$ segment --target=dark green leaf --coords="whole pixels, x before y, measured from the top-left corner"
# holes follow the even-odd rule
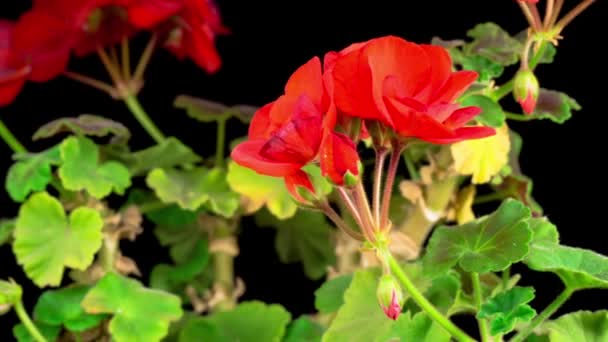
[[[491,335],[506,334],[513,330],[517,322],[528,322],[536,315],[536,311],[528,304],[535,296],[535,290],[531,287],[514,287],[489,299],[482,305],[480,310],[477,315],[478,318],[486,319],[490,319]]]
[[[491,80],[495,79],[499,77],[503,74],[504,70],[503,65],[499,64],[488,58],[480,55],[474,55],[468,56],[462,55],[462,57],[455,59],[453,63],[459,64],[463,70],[472,70],[478,72],[479,75],[477,81],[480,82],[487,82]]]
[[[56,341],[59,335],[61,328],[60,326],[49,325],[42,323],[38,322],[34,322],[37,328],[44,337],[49,341]],[[18,342],[37,342],[37,340],[32,337],[25,326],[21,323],[20,323],[13,327],[13,335]]]
[[[528,176],[512,174],[504,178],[500,184],[492,186],[498,191],[506,196],[520,201],[532,210],[535,216],[539,216],[542,215],[543,209],[534,199],[532,196],[533,182]]]
[[[114,135],[116,142],[127,142],[131,135],[128,129],[120,123],[103,117],[88,114],[84,114],[74,118],[60,118],[52,121],[44,125],[37,130],[33,136],[33,140],[48,138],[63,132],[69,132],[78,135],[84,135],[102,137],[106,136],[110,134]]]
[[[549,330],[549,342],[604,342],[608,341],[608,311],[602,310],[597,312],[581,311],[567,314],[552,322],[546,323],[543,327]]]
[[[437,275],[444,273],[457,264],[468,272],[486,273],[503,270],[513,263],[521,260],[527,254],[530,241],[532,236],[527,221],[530,217],[530,210],[517,200],[506,199],[495,212],[488,216],[457,227],[439,227],[434,233],[427,248],[427,254],[423,257],[425,273]]]
[[[562,124],[572,117],[572,111],[581,109],[581,106],[575,100],[564,93],[556,91],[541,88],[539,94],[536,107],[533,113],[528,116],[529,119],[548,119],[556,123]]]
[[[331,279],[325,282],[320,288],[315,291],[315,307],[322,313],[329,313],[337,311],[344,303],[343,295],[348,288],[352,280],[352,274],[348,274],[346,275],[342,275]]]
[[[13,220],[0,220],[0,246],[1,246],[9,241],[12,237],[13,231],[15,227],[15,221]]]
[[[176,292],[181,291],[182,287],[204,271],[208,264],[209,256],[207,241],[203,240],[191,239],[195,243],[184,243],[172,247],[171,252],[173,258],[176,264],[175,266],[164,264],[156,265],[152,271],[150,278],[150,287],[157,288],[172,292]]]
[[[285,338],[284,337],[283,342],[320,342],[324,331],[323,327],[317,323],[305,317],[300,317],[292,322],[288,327]]]
[[[174,106],[178,108],[186,110],[187,114],[191,117],[202,122],[209,122],[221,120],[225,120],[231,117],[236,117],[244,123],[249,123],[254,114],[258,108],[246,105],[227,106],[221,103],[207,100],[186,95],[180,95],[175,99]]]
[[[512,65],[518,62],[523,46],[518,40],[512,37],[505,31],[496,24],[491,22],[487,23],[482,23],[477,25],[472,29],[467,32],[467,36],[473,39],[473,41],[465,45],[464,50],[468,55],[480,55],[504,66]]]
[[[476,117],[476,121],[477,120],[484,125],[498,128],[504,124],[505,118],[505,114],[499,104],[490,98],[486,96],[482,95],[471,95],[466,97],[462,101],[462,106],[475,106],[479,107],[483,110],[480,115]]]
[[[138,151],[130,153],[125,153],[117,158],[121,161],[129,168],[132,176],[137,176],[142,175],[155,168],[168,168],[177,166],[188,165],[199,162],[203,159],[198,155],[189,147],[174,137],[169,137],[157,145]]]
[[[451,314],[455,303],[455,300],[461,291],[461,282],[459,274],[454,271],[451,271],[434,279],[425,294],[427,299],[440,311],[445,314]]]
[[[12,199],[17,202],[21,202],[25,200],[30,193],[44,190],[52,178],[51,165],[57,165],[61,162],[58,145],[45,151],[34,154],[27,154],[25,158],[22,158],[10,167],[7,174],[6,183],[6,189]]]
[[[194,223],[199,215],[197,211],[186,210],[174,204],[170,205],[165,205],[151,192],[147,192],[139,189],[135,189],[129,193],[126,205],[134,204],[139,205],[147,219],[158,225],[165,226],[182,226]]]

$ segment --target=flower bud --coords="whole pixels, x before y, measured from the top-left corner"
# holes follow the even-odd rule
[[[403,303],[403,294],[400,287],[391,274],[384,274],[379,281],[377,289],[377,296],[379,303],[387,317],[393,320],[396,320],[401,312],[401,308]]]
[[[513,93],[516,101],[520,104],[523,110],[527,114],[531,114],[535,109],[539,93],[539,83],[533,72],[528,69],[519,70],[515,77]]]

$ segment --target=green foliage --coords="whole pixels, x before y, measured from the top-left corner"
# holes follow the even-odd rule
[[[462,286],[460,276],[456,271],[452,271],[439,276],[433,280],[430,286],[425,293],[425,297],[441,312],[448,315],[452,314],[455,307],[456,301],[462,290]]]
[[[114,135],[114,142],[119,143],[126,143],[129,139],[131,135],[127,127],[120,123],[103,117],[88,114],[84,114],[74,118],[59,118],[48,123],[39,128],[33,135],[33,140],[48,138],[52,137],[60,133],[68,132],[78,136],[90,136],[103,137],[111,134]]]
[[[209,255],[208,244],[206,240],[198,239],[194,236],[171,248],[170,253],[176,265],[160,264],[155,266],[152,271],[150,277],[150,285],[151,287],[168,291],[175,293],[181,292],[182,288],[203,272],[207,266],[209,261]]]
[[[31,192],[43,191],[52,179],[52,175],[51,166],[60,164],[60,155],[59,148],[55,146],[43,152],[21,156],[19,160],[9,168],[5,183],[7,192],[14,201],[19,202],[23,202]]]
[[[552,322],[547,323],[543,328],[549,331],[549,342],[603,342],[608,341],[608,311],[602,310],[596,312],[580,311],[564,315]]]
[[[518,321],[524,322],[528,322],[536,315],[536,311],[528,304],[535,296],[535,292],[533,288],[529,287],[514,287],[489,299],[483,304],[476,317],[484,319],[490,318],[490,327],[492,335],[503,334],[509,333],[514,329],[515,325]]]
[[[561,92],[541,88],[539,94],[536,106],[532,114],[527,117],[529,119],[548,119],[555,123],[562,124],[572,117],[572,112],[575,110],[580,110],[581,106],[572,98],[566,94]]]
[[[21,286],[13,281],[8,281],[0,280],[0,315],[5,311],[4,308],[10,308],[14,304],[21,300],[22,294],[23,292]]]
[[[158,168],[151,171],[147,176],[146,181],[149,187],[153,189],[158,197],[165,203],[175,203],[184,209],[191,210],[195,210],[204,205],[213,212],[226,217],[231,217],[237,211],[239,204],[239,196],[235,193],[231,191],[226,180],[226,171],[220,168],[209,169],[203,168],[197,168],[189,170],[167,169],[162,169]]]
[[[92,196],[99,199],[107,196],[113,191],[121,195],[131,184],[129,172],[127,168],[122,164],[115,161],[111,161],[100,163],[99,156],[99,149],[92,140],[82,137],[75,137],[71,136],[64,140],[60,145],[62,164],[58,171],[61,180],[64,187],[69,190],[76,191],[85,190]]]
[[[346,275],[343,275],[330,279],[324,283],[320,288],[315,291],[315,307],[322,313],[331,313],[336,311],[344,304],[344,294],[350,285],[353,277],[351,273]]]
[[[15,221],[13,220],[0,220],[0,246],[1,246],[9,241],[12,237],[13,232],[15,227]]]
[[[183,314],[179,298],[163,291],[148,289],[136,281],[114,273],[108,273],[87,293],[81,304],[87,313],[96,314],[105,313],[113,315],[109,325],[109,331],[116,342],[148,342],[159,341],[168,333],[169,323],[178,320]]]
[[[282,220],[293,217],[297,210],[297,205],[287,190],[284,182],[282,178],[272,177],[258,174],[253,170],[239,165],[231,160],[228,165],[228,170],[227,181],[233,191],[243,196],[244,207],[246,212],[250,213],[258,210],[264,205],[273,215]]]
[[[186,95],[180,95],[174,100],[174,107],[186,110],[187,115],[194,119],[203,122],[211,122],[215,121],[226,120],[232,117],[238,118],[242,123],[249,123],[257,109],[258,108],[246,105],[238,105],[230,107],[220,103],[207,100]]]
[[[179,166],[190,165],[201,161],[203,159],[189,147],[173,136],[168,138],[156,145],[136,152],[117,153],[116,157],[127,166],[132,176],[138,176],[156,168],[169,168]]]
[[[530,217],[530,210],[517,200],[506,199],[495,212],[488,216],[457,227],[439,227],[431,237],[426,254],[423,259],[425,272],[437,275],[442,274],[457,264],[468,272],[484,273],[503,270],[513,263],[522,260],[528,252],[528,248],[532,235],[527,222]]]
[[[102,230],[104,223],[99,213],[93,209],[82,207],[73,210],[68,217],[59,201],[45,192],[34,194],[21,206],[15,227],[13,250],[17,258],[18,263],[23,266],[27,275],[40,287],[48,285],[56,286],[60,284],[65,266],[81,270],[86,269],[93,261],[93,257],[102,244]]]
[[[484,125],[498,128],[504,124],[505,118],[505,114],[499,104],[490,98],[486,96],[482,95],[471,95],[464,98],[461,102],[463,106],[476,106],[481,108],[482,112],[475,119]]]
[[[300,317],[292,322],[288,327],[283,342],[300,342],[304,341],[309,342],[321,342],[322,337],[324,329],[321,325],[310,319],[305,317]]]
[[[44,324],[45,323],[34,322],[37,328],[43,336],[49,341],[56,341],[58,337],[61,330],[61,326],[56,326]],[[33,336],[32,337],[26,327],[21,323],[20,323],[13,327],[13,336],[16,338],[17,342],[38,342]]]
[[[221,311],[206,317],[202,317],[193,319],[188,322],[182,331],[179,342],[199,341],[220,342],[225,341],[256,342],[260,341],[277,342],[281,341],[285,334],[287,325],[291,319],[291,315],[282,307],[278,305],[268,305],[256,301],[240,303],[235,309],[228,311]]]
[[[266,212],[260,212],[256,217],[256,221],[259,226],[272,226],[277,228],[277,233],[275,241],[275,246],[280,260],[285,263],[302,262],[305,274],[312,279],[317,279],[323,276],[327,272],[327,267],[334,264],[336,259],[334,249],[330,239],[332,228],[327,222],[324,215],[318,212],[308,211],[300,211],[293,217],[284,221],[280,221]]]
[[[142,210],[147,219],[158,225],[165,226],[182,226],[194,223],[199,215],[199,211],[185,210],[175,204],[164,205],[153,193],[139,189],[134,189],[129,194],[126,205],[137,204]]]
[[[494,23],[489,22],[479,24],[467,32],[467,36],[474,40],[467,44],[462,48],[467,55],[477,55],[485,57],[492,61],[504,66],[512,65],[519,61],[519,56],[523,48],[522,44],[516,39],[512,37],[498,25]]]

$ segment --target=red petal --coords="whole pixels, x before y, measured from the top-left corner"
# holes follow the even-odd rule
[[[448,128],[452,129],[464,126],[467,123],[473,118],[481,113],[481,108],[473,106],[461,108],[453,112],[447,120],[443,124]]]
[[[3,70],[1,65],[0,68],[0,106],[4,106],[10,104],[20,92],[29,74],[30,69],[27,65],[22,68],[17,70]]]
[[[314,195],[315,191],[314,187],[309,178],[307,174],[301,170],[299,170],[285,177],[284,179],[287,189],[294,198],[300,202],[307,203],[307,201],[302,197],[298,191],[298,187],[301,187],[307,190]]]
[[[428,57],[431,67],[430,79],[426,87],[416,96],[420,101],[427,102],[432,95],[443,86],[445,82],[449,79],[452,72],[452,62],[449,54],[443,47],[432,45],[420,45],[425,51]]]
[[[533,95],[532,92],[528,92],[528,93],[525,99],[519,102],[525,114],[529,114],[533,113],[536,106],[537,100]]]
[[[457,142],[465,140],[484,138],[495,134],[495,130],[491,127],[477,126],[472,126],[470,127],[464,127],[454,130],[451,137],[443,137],[429,138],[425,139],[426,141],[437,144],[448,144]]]
[[[350,138],[342,134],[333,132],[326,137],[321,148],[320,156],[322,175],[330,178],[335,184],[342,185],[344,181],[344,175],[348,172],[354,175],[358,175],[359,173],[358,165],[359,161],[359,157],[355,145]]]
[[[182,9],[183,5],[183,1],[169,0],[139,0],[128,6],[128,17],[130,22],[135,26],[139,28],[151,28],[160,23],[168,19]]]
[[[248,134],[249,139],[263,139],[268,138],[270,133],[269,129],[271,126],[270,116],[270,112],[275,102],[271,102],[258,109],[254,115],[250,124]]]
[[[231,154],[231,158],[240,165],[250,168],[259,173],[265,175],[279,177],[283,177],[294,173],[301,168],[302,164],[297,164],[285,162],[278,162],[264,157],[260,155],[260,151],[266,142],[265,140],[250,140],[237,145]]]
[[[450,78],[446,81],[444,85],[431,98],[430,102],[453,102],[457,98],[476,80],[478,76],[477,72],[471,71],[459,71],[451,74]]]
[[[320,107],[323,99],[323,79],[321,69],[321,63],[319,57],[314,57],[296,70],[289,79],[285,87],[285,94],[289,96],[295,96],[299,97],[302,94],[306,94],[312,101],[312,103]]]
[[[400,136],[407,137],[415,137],[429,141],[428,137],[442,137],[451,136],[452,132],[443,125],[425,113],[416,112],[395,99],[385,98],[388,106],[392,113],[395,113],[393,117],[395,121],[395,129]]]

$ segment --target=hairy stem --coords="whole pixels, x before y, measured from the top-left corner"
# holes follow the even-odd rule
[[[104,92],[108,94],[113,97],[117,97],[117,90],[111,85],[106,83],[84,75],[74,72],[66,71],[62,74],[66,77],[81,83],[99,90]]]
[[[157,143],[161,143],[166,139],[164,135],[157,127],[144,110],[138,100],[136,96],[130,95],[124,98],[125,103],[131,112],[138,121],[147,132]]]
[[[384,190],[381,207],[380,229],[388,229],[389,214],[390,206],[390,202],[394,185],[396,174],[403,149],[403,145],[396,143],[395,144],[392,151],[386,178]]]
[[[471,275],[475,305],[478,312],[480,311],[483,300],[482,296],[482,292],[480,278],[478,273],[474,272]],[[477,318],[478,322],[481,339],[482,342],[486,342],[490,341],[490,334],[487,319]]]
[[[555,24],[555,28],[556,26],[560,31],[564,29],[568,24],[588,7],[596,0],[585,0],[580,3]]]
[[[154,51],[156,44],[157,36],[153,34],[147,44],[140,58],[133,75],[133,80],[138,81],[143,80],[143,75],[149,63]]]
[[[0,136],[9,147],[10,147],[13,152],[18,153],[25,153],[28,151],[27,150],[18,140],[12,133],[0,118]]]
[[[14,304],[14,309],[18,317],[29,333],[33,337],[35,341],[40,342],[47,342],[47,340],[40,332],[34,323],[33,323],[23,305],[22,301],[20,300]]]
[[[535,328],[541,324],[557,311],[570,297],[574,291],[569,288],[565,288],[556,299],[552,302],[537,316],[523,329],[518,332],[510,341],[513,342],[522,342],[532,333]]]
[[[492,96],[497,101],[501,99],[508,94],[513,90],[514,85],[515,75],[513,78],[493,91]],[[534,70],[540,61],[545,51],[547,42],[543,41],[539,43],[538,48],[534,55],[530,60],[529,65],[530,70]]]
[[[222,251],[214,252],[213,258],[214,276],[214,280],[219,286],[225,295],[227,297],[217,305],[215,309],[220,310],[228,310],[233,308],[236,304],[233,296],[234,288],[234,256],[228,253]],[[232,230],[228,227],[219,226],[215,231],[215,238],[227,238],[232,237]]]
[[[428,301],[424,296],[416,287],[409,278],[399,264],[388,251],[384,251],[383,253],[389,264],[390,269],[393,275],[395,275],[401,284],[415,302],[431,319],[437,323],[453,336],[456,340],[463,342],[474,342],[475,340],[469,336],[462,330],[436,309],[431,302]]]
[[[124,79],[131,79],[131,71],[130,56],[129,41],[127,36],[126,35],[122,37],[121,46],[121,60],[122,72]]]
[[[339,229],[354,239],[360,241],[365,241],[365,237],[360,233],[355,231],[350,227],[345,222],[326,201],[317,203],[317,208],[321,210]]]
[[[361,216],[358,211],[357,207],[347,190],[342,187],[337,187],[338,193],[341,199],[343,204],[352,216],[357,224],[363,232],[363,222]]]
[[[372,242],[375,241],[375,237],[376,229],[373,222],[373,219],[368,200],[366,192],[361,181],[360,180],[358,184],[353,191],[353,193],[357,207],[357,211],[361,215],[363,226],[362,224],[361,228],[365,233],[368,240]]]
[[[384,165],[388,151],[384,148],[380,148],[375,151],[376,155],[375,162],[374,174],[373,191],[373,213],[375,221],[376,226],[381,227],[380,214],[380,193],[381,191],[383,171]]]
[[[224,155],[226,131],[226,119],[221,119],[217,121],[216,143],[215,166],[222,168],[224,167]]]

